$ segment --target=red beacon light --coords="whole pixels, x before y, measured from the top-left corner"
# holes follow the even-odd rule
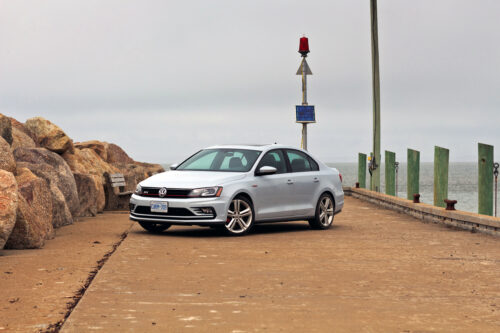
[[[309,49],[308,38],[304,36],[300,38],[299,51],[298,51],[302,56],[303,57],[307,57],[307,55],[310,51]]]

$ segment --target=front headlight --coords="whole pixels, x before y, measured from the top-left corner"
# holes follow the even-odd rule
[[[194,189],[189,193],[189,197],[218,197],[221,195],[223,187],[207,187],[205,188],[200,188]]]
[[[138,195],[141,195],[142,193],[142,189],[141,185],[138,184],[134,193]]]

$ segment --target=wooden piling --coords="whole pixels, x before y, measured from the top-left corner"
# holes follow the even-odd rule
[[[367,155],[359,152],[358,157],[358,179],[359,187],[362,188],[366,188],[366,165]]]
[[[407,200],[414,200],[414,194],[419,194],[419,183],[420,161],[420,152],[412,149],[407,149]]]
[[[486,144],[478,143],[478,213],[481,214],[493,216],[493,171],[494,147]]]
[[[441,147],[435,146],[434,161],[434,205],[440,207],[446,207],[444,200],[448,198],[448,180],[449,158],[449,150]]]
[[[385,150],[385,193],[389,195],[395,196],[395,178],[396,174],[395,170],[396,154],[393,152]]]

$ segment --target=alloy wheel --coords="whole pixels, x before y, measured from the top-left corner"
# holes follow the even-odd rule
[[[321,199],[320,203],[319,222],[325,227],[327,227],[332,223],[334,214],[333,207],[333,203],[330,197],[326,196]]]
[[[225,225],[226,229],[230,232],[234,234],[239,234],[243,233],[249,229],[253,221],[253,215],[251,206],[248,202],[239,198],[235,198],[231,203],[228,210],[227,221]]]

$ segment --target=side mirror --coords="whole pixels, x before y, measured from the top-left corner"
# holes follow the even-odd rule
[[[176,170],[176,168],[177,168],[179,164],[177,163],[175,164],[170,165],[170,170]]]
[[[277,171],[278,170],[274,167],[268,166],[262,166],[258,171],[257,175],[268,175],[275,174]]]

